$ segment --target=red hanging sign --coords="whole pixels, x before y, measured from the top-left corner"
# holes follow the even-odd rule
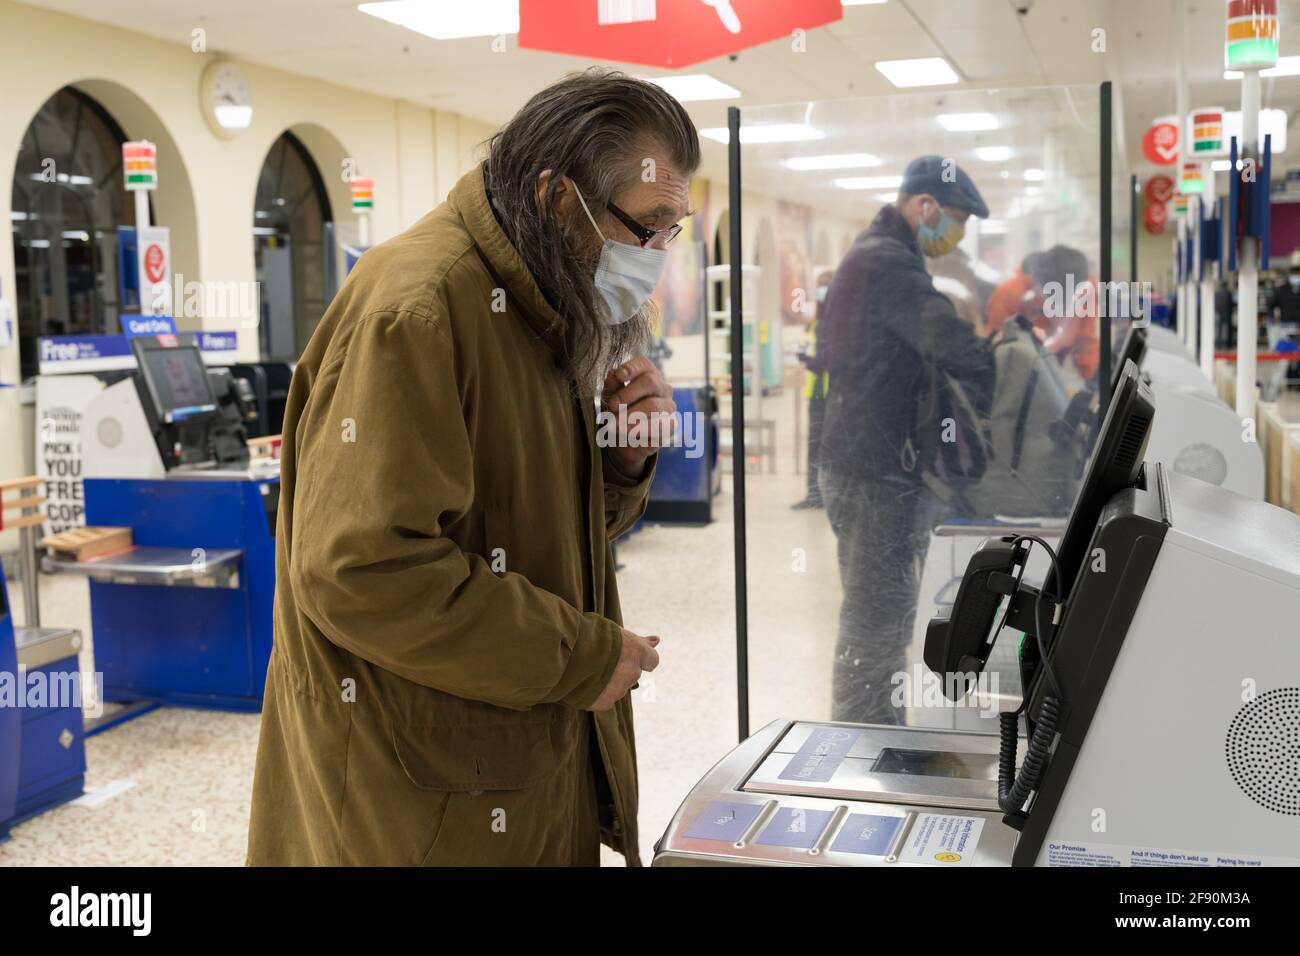
[[[1177,164],[1180,146],[1178,123],[1166,119],[1155,121],[1143,137],[1142,143],[1144,156],[1152,164],[1161,166]]]
[[[592,0],[582,3],[557,3],[553,0],[519,0],[519,47],[663,68],[679,68],[782,38],[794,38],[796,29],[805,31],[842,19],[842,0]]]
[[[1145,196],[1149,201],[1162,204],[1168,202],[1173,196],[1175,189],[1175,184],[1171,177],[1161,174],[1157,174],[1148,179],[1145,185]]]
[[[1150,234],[1157,235],[1162,233],[1168,220],[1168,206],[1162,202],[1148,202],[1146,205],[1144,212],[1144,226]]]
[[[143,256],[144,267],[146,276],[151,283],[159,283],[163,281],[166,273],[166,256],[162,248],[157,243],[152,243],[147,248]]]

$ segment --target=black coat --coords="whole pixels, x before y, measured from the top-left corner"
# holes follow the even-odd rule
[[[829,359],[830,385],[820,462],[821,467],[845,476],[918,482],[923,468],[932,463],[944,427],[936,398],[944,383],[934,376],[938,368],[963,385],[973,402],[985,411],[991,403],[995,372],[991,347],[955,311],[949,300],[935,289],[913,231],[894,206],[885,206],[865,231],[859,235],[836,272],[828,292],[818,336]]]
[[[1300,322],[1300,291],[1291,288],[1288,282],[1284,279],[1275,289],[1269,299],[1267,307],[1270,317],[1276,316],[1279,321],[1286,323],[1293,323]]]

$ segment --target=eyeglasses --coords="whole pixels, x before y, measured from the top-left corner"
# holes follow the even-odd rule
[[[614,215],[637,239],[642,249],[653,244],[659,247],[668,245],[681,231],[683,226],[679,223],[662,230],[652,230],[638,222],[611,201],[606,203],[608,211]]]

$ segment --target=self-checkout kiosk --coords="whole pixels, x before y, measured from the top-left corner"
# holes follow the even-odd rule
[[[132,339],[137,373],[103,390],[86,406],[82,430],[86,524],[132,529],[132,550],[87,561],[44,559],[47,571],[85,575],[89,580],[95,663],[104,676],[104,699],[110,702],[168,703],[234,709],[259,709],[271,645],[275,519],[279,493],[279,461],[251,459],[243,422],[251,412],[246,387],[226,371],[206,369],[199,349],[170,335]]]
[[[1162,412],[1153,424],[1147,454],[1148,460],[1162,462],[1173,471],[1191,476],[1252,498],[1264,498],[1264,462],[1258,443],[1246,440],[1241,420],[1232,409],[1222,402],[1201,370],[1182,350],[1181,342],[1167,330],[1130,326],[1117,355],[1116,370],[1122,369],[1125,359],[1133,360],[1152,389],[1155,402]]]
[[[1015,532],[986,540],[971,560],[949,615],[929,622],[924,659],[953,701],[965,697],[998,643],[1019,641],[1016,658],[1026,693],[999,715],[999,734],[776,720],[745,741],[713,767],[687,796],[656,848],[654,865],[966,866],[971,865],[1259,865],[1300,863],[1300,769],[1293,741],[1300,704],[1300,648],[1292,624],[1300,614],[1300,516],[1173,471],[1146,455],[1157,407],[1152,390],[1129,361],[1120,377],[1057,550]],[[1047,553],[1049,570],[1037,587],[1024,582],[1030,551]]]
[[[1146,457],[1172,470],[1256,499],[1263,499],[1264,469],[1259,444],[1244,440],[1239,418],[1211,390],[1169,384],[1148,373],[1148,365],[1163,369],[1165,363],[1184,366],[1202,383],[1205,376],[1191,361],[1177,336],[1161,328],[1127,323],[1114,340],[1115,372],[1110,381],[1113,394],[1126,363],[1131,360],[1140,370],[1162,412],[1152,423]],[[1065,528],[1065,515],[1041,515],[1034,518],[1006,518],[994,515],[975,520],[953,519],[943,521],[934,529],[920,584],[922,613],[915,622],[911,655],[915,665],[922,661],[928,612],[947,613],[955,600],[966,566],[982,539],[1013,532],[1038,534],[1054,545]],[[916,725],[987,732],[994,722],[988,708],[916,707],[911,716]],[[1001,692],[1019,695],[1020,689],[1012,647],[999,645],[989,665]],[[1042,554],[1035,553],[1031,573],[1043,574],[1047,569]]]
[[[1193,361],[1191,354],[1177,333],[1169,328],[1154,324],[1149,324],[1144,329],[1147,348],[1153,351],[1177,355],[1189,362]]]

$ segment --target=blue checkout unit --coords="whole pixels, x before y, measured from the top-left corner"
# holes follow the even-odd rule
[[[673,387],[673,398],[680,416],[680,443],[659,450],[655,473],[643,522],[706,524],[712,520],[712,498],[720,491],[721,483],[718,418],[713,390],[702,382],[697,384],[685,384]]]
[[[274,572],[273,506],[278,499],[278,479],[250,473],[201,479],[89,479],[85,480],[86,517],[89,525],[131,527],[136,550],[124,555],[87,562],[96,668],[104,674],[104,701],[123,702],[145,699],[162,703],[240,710],[260,710],[271,643]]]
[[[85,767],[84,736],[78,656],[82,638],[76,630],[53,628],[16,628],[13,623],[4,574],[0,567],[0,789],[0,841],[7,839],[9,828],[52,807],[82,795]]]
[[[247,385],[223,369],[206,369],[199,349],[168,336],[133,338],[137,373],[103,390],[86,407],[82,430],[86,521],[91,526],[131,528],[133,548],[86,561],[47,555],[43,565],[48,572],[78,574],[88,577],[96,670],[103,673],[105,702],[130,706],[117,712],[124,718],[162,704],[259,711],[272,641],[275,518],[279,499],[279,461],[250,459],[244,423],[255,413]]]

